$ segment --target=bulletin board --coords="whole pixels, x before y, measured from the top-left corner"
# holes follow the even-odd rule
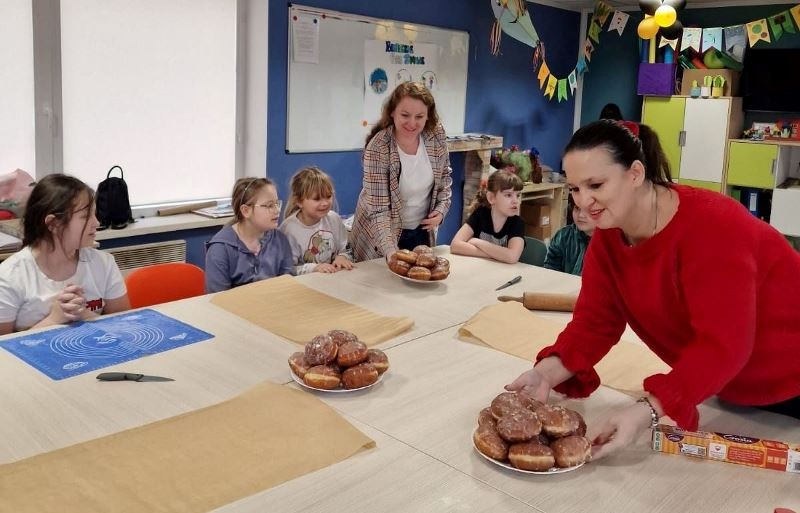
[[[464,133],[469,36],[466,32],[361,16],[292,4],[289,10],[286,151],[292,153],[362,150],[368,130],[380,118],[380,108],[376,107],[368,120],[365,96],[369,75],[365,70],[365,45],[387,44],[414,45],[434,50],[437,70],[435,83],[431,89],[437,105],[437,111],[447,133]]]

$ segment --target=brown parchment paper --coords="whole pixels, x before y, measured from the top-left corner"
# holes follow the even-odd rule
[[[459,338],[466,341],[485,345],[518,357],[532,361],[541,349],[553,344],[564,325],[541,317],[528,310],[520,302],[503,302],[483,308],[459,329]],[[632,395],[638,396],[643,393],[642,383],[644,378],[653,374],[669,372],[670,368],[646,347],[629,341],[621,340],[595,367],[601,379],[602,384]]]
[[[333,329],[343,329],[354,333],[366,345],[371,346],[394,337],[408,330],[414,325],[410,318],[382,316],[363,308],[332,297],[298,283],[292,276],[285,275],[243,286],[219,293],[212,297],[211,302],[269,331],[299,344],[305,344],[315,336]]]
[[[151,512],[192,513],[208,511],[345,459],[364,448],[374,447],[374,443],[330,408],[312,395],[267,381],[229,401],[144,426],[0,466],[0,513],[74,512],[133,513]]]

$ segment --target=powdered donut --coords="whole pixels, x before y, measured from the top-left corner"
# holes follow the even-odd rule
[[[331,330],[327,333],[338,346],[340,346],[346,342],[353,341],[358,341],[358,337],[354,334],[345,330],[335,329]]]
[[[336,358],[338,350],[338,346],[328,334],[315,336],[310,342],[305,345],[305,357],[310,366],[321,365],[333,362]]]
[[[366,362],[371,363],[375,367],[379,374],[383,374],[385,372],[389,369],[389,361],[387,355],[382,351],[378,349],[369,349],[367,353],[367,357]]]
[[[498,460],[506,460],[508,453],[508,444],[502,439],[493,426],[487,424],[477,428],[473,434],[473,441],[477,449],[483,454],[491,458]]]
[[[305,358],[304,352],[295,352],[289,357],[288,362],[291,369],[293,373],[302,379],[307,371],[311,367]]]
[[[564,468],[578,465],[591,459],[591,444],[588,439],[582,436],[574,435],[564,437],[551,442],[551,447],[555,458],[556,466]]]
[[[310,387],[328,390],[332,390],[338,388],[341,382],[341,376],[338,369],[331,365],[318,365],[310,368],[304,375],[303,380]]]
[[[555,438],[564,437],[577,432],[579,425],[578,417],[576,412],[572,412],[561,406],[549,405],[545,405],[536,410],[536,414],[542,423],[542,429],[544,433],[550,437]]]
[[[340,367],[350,367],[358,364],[366,360],[368,355],[368,350],[366,345],[358,341],[349,341],[339,346],[337,357],[337,362]]]
[[[342,382],[345,389],[353,389],[365,387],[377,382],[379,374],[373,365],[368,363],[362,363],[346,369],[342,374]]]
[[[555,459],[553,451],[550,447],[533,441],[510,445],[508,452],[508,458],[512,466],[523,470],[534,471],[546,471],[555,466]]]
[[[526,409],[520,409],[510,412],[502,416],[497,422],[496,428],[499,435],[506,441],[513,443],[529,441],[541,432],[542,425],[534,412]]]

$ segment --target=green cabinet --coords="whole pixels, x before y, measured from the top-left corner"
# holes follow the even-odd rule
[[[727,173],[727,184],[741,186],[768,189],[772,189],[775,185],[775,171],[778,164],[779,152],[779,146],[772,144],[754,144],[746,142],[730,141]]]
[[[673,178],[678,178],[680,173],[681,157],[681,145],[683,130],[686,98],[674,96],[675,97],[645,97],[642,115],[642,123],[649,126],[659,135],[659,139],[671,167]]]

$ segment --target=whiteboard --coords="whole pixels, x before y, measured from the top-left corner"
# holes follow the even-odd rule
[[[364,141],[369,129],[380,118],[380,109],[375,109],[372,119],[365,119],[365,42],[369,40],[382,40],[404,43],[428,43],[436,46],[438,71],[437,84],[433,92],[439,116],[447,133],[464,133],[469,37],[466,32],[348,14],[292,4],[289,11],[286,151],[293,153],[359,150],[364,148]],[[318,63],[300,62],[294,58],[293,31],[296,20],[308,20],[310,15],[318,26]]]

